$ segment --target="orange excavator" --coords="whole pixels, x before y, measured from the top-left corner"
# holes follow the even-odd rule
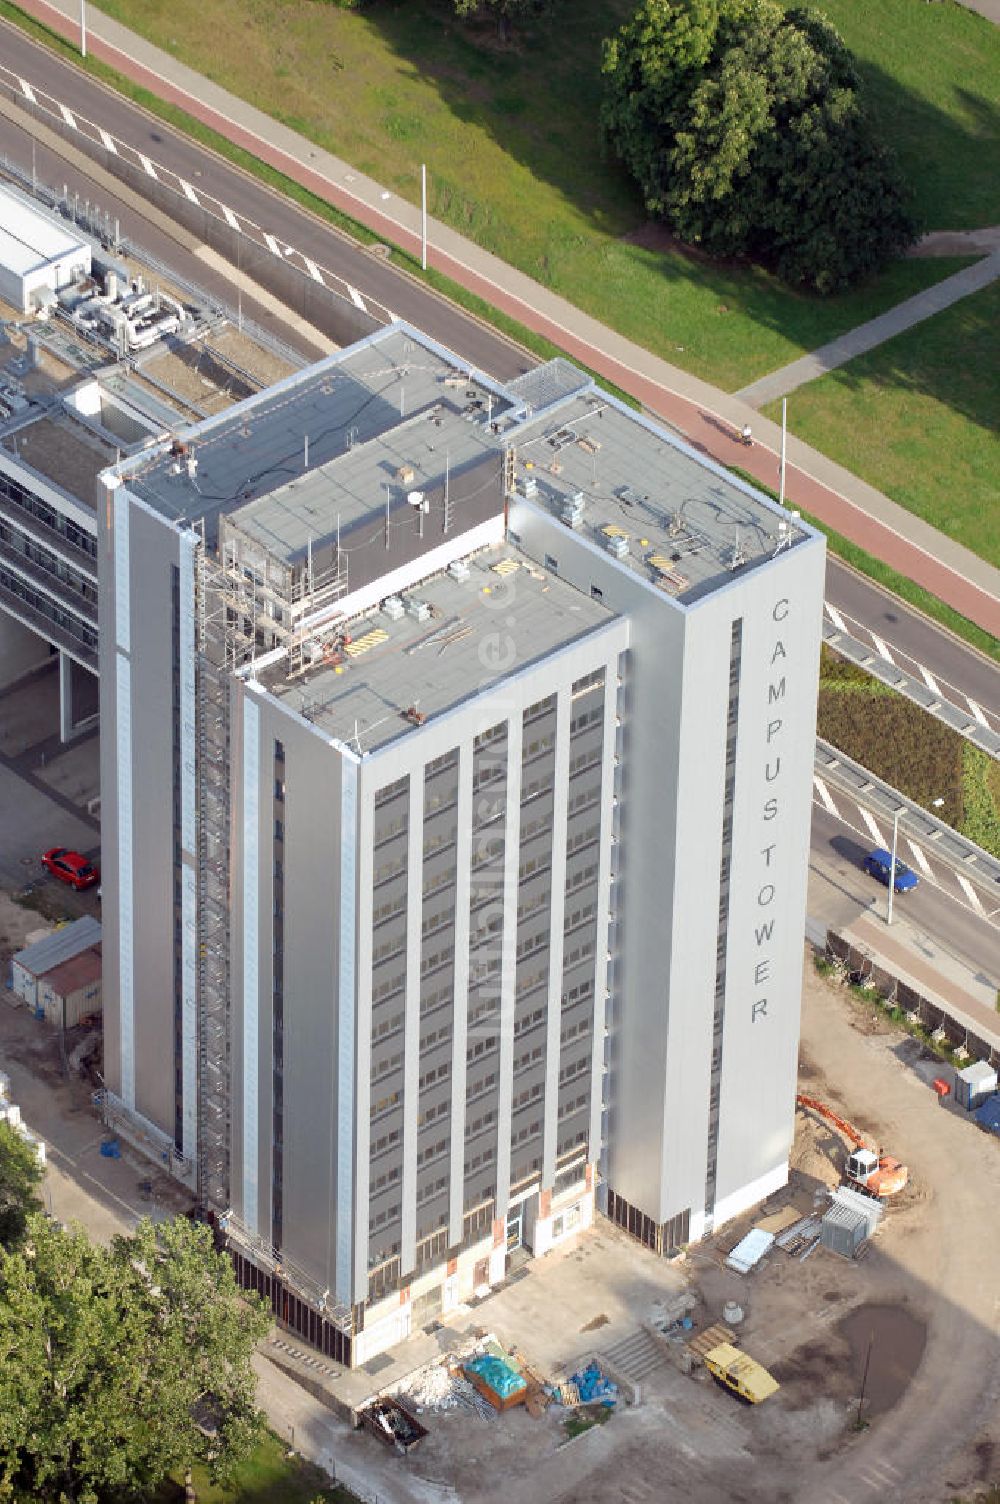
[[[852,1147],[844,1169],[845,1179],[859,1189],[876,1198],[884,1198],[901,1192],[908,1182],[908,1167],[896,1159],[872,1148],[858,1129],[823,1102],[810,1096],[800,1094],[796,1098],[797,1106],[814,1112],[838,1130]]]

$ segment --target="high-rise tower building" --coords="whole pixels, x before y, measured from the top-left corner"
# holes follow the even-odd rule
[[[173,1165],[225,1222],[243,1279],[267,1291],[282,1319],[342,1361],[360,1362],[503,1273],[510,1247],[544,1251],[602,1209],[657,1250],[691,1242],[784,1183],[792,1138],[824,549],[812,530],[558,360],[501,387],[406,326],[395,325],[103,474],[99,524],[106,1070],[110,1112]]]

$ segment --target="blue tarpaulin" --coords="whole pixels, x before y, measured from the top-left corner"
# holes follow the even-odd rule
[[[526,1382],[520,1374],[501,1358],[487,1354],[470,1360],[463,1365],[466,1371],[476,1373],[503,1401],[527,1387]]]
[[[587,1367],[571,1376],[571,1382],[577,1386],[581,1404],[598,1403],[612,1409],[616,1404],[618,1396],[618,1386],[612,1381],[604,1376],[596,1363],[591,1362]]]
[[[992,1094],[976,1111],[975,1116],[979,1125],[991,1132],[1000,1134],[1000,1094]]]

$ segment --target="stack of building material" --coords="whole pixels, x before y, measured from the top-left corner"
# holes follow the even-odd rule
[[[977,1061],[956,1074],[954,1090],[954,1101],[967,1111],[972,1112],[981,1107],[988,1097],[997,1091],[998,1078],[997,1070],[986,1061]]]
[[[732,1343],[735,1334],[731,1328],[721,1323],[715,1323],[701,1332],[693,1336],[688,1344],[688,1349],[694,1362],[703,1362],[706,1353],[724,1343]]]
[[[485,1354],[467,1361],[462,1367],[470,1383],[498,1410],[506,1410],[524,1402],[527,1396],[527,1383],[508,1359]]]
[[[754,1228],[734,1247],[726,1260],[726,1266],[741,1274],[745,1274],[755,1267],[774,1244],[774,1234],[759,1228]]]
[[[598,1364],[593,1361],[571,1376],[571,1382],[577,1386],[580,1404],[599,1404],[607,1408],[615,1408],[619,1394],[618,1385],[603,1374]]]

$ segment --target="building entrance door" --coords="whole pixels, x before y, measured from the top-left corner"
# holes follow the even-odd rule
[[[515,1251],[523,1245],[523,1205],[519,1205],[508,1212],[506,1226],[506,1247],[508,1255]]]

